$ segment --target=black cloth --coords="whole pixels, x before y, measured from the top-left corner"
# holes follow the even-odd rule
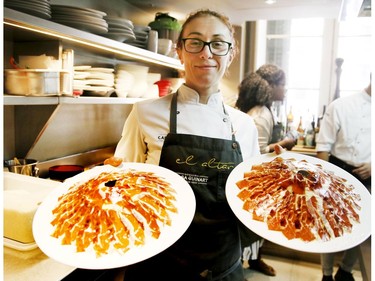
[[[240,244],[238,228],[238,220],[233,213],[226,199],[225,192],[225,186],[227,178],[235,166],[242,162],[242,157],[240,147],[233,135],[233,140],[227,140],[177,133],[177,94],[173,95],[171,107],[170,132],[166,137],[163,146],[159,165],[165,167],[178,173],[188,181],[195,195],[196,201],[196,210],[192,223],[180,239],[166,250],[154,257],[128,268],[125,274],[125,281],[142,280],[179,280],[183,281],[204,280],[217,280],[244,281],[242,266],[240,262]]]

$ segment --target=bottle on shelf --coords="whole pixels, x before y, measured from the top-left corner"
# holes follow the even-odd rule
[[[321,128],[320,127],[321,122],[324,117],[325,112],[326,108],[325,104],[323,107],[322,114],[322,115],[318,117],[317,122],[317,128]]]
[[[315,136],[314,141],[316,146],[317,140],[319,135],[321,122],[324,116],[326,108],[325,104],[323,107],[322,114],[322,115],[317,118],[317,123],[315,129]]]
[[[298,137],[297,141],[297,145],[299,146],[303,146],[305,143],[305,131],[303,127],[303,119],[301,115],[300,118],[299,124],[297,128]]]
[[[292,110],[292,106],[290,106],[290,108],[289,112],[287,116],[287,132],[289,132],[293,130],[293,124],[294,118]]]
[[[310,127],[306,130],[306,134],[305,141],[306,146],[310,147],[314,147],[315,145],[315,117],[313,114],[312,119],[312,121],[309,126]]]

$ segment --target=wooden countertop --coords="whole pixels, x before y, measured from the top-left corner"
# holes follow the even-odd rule
[[[315,147],[298,146],[297,145],[293,147],[291,151],[292,152],[305,154],[311,156],[316,156],[317,152],[315,148]]]

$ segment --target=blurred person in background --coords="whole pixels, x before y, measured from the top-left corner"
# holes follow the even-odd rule
[[[291,151],[295,144],[295,139],[291,137],[286,137],[281,123],[277,121],[277,117],[273,113],[271,109],[273,102],[278,101],[283,101],[286,93],[285,86],[286,80],[284,71],[276,65],[270,64],[266,64],[261,66],[258,70],[247,75],[242,81],[239,87],[239,95],[235,106],[242,111],[250,115],[254,120],[258,130],[258,141],[261,153],[273,152],[276,144]]]
[[[286,80],[284,71],[275,65],[269,64],[265,64],[256,71],[247,75],[242,81],[239,87],[239,95],[236,103],[236,107],[249,115],[254,119],[258,132],[258,141],[261,153],[274,152],[276,144],[290,151],[295,144],[295,139],[284,136],[284,130],[281,124],[277,122],[277,118],[273,114],[271,107],[274,101],[283,101],[285,97],[285,86]],[[276,276],[276,271],[271,266],[267,265],[261,257],[261,248],[264,242],[262,238],[246,228],[241,228],[242,256],[244,267],[247,268],[247,262],[250,269],[258,271],[270,276]]]
[[[328,107],[325,115],[322,121],[316,146],[317,152],[317,157],[330,162],[345,170],[361,181],[371,193],[371,80],[370,84],[363,90],[355,94],[334,100]],[[352,270],[358,258],[359,250],[359,246],[344,251],[338,270],[333,279],[333,272],[334,260],[336,253],[321,254],[321,262],[323,274],[322,281],[354,281]]]

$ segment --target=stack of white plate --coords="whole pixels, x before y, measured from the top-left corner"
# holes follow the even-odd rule
[[[50,19],[51,17],[51,9],[49,0],[5,0],[4,2],[4,6],[8,8],[9,8],[22,12],[35,16],[45,19]]]
[[[57,5],[51,4],[52,16],[51,20],[55,22],[75,28],[92,33],[97,34],[104,34],[108,32],[108,25],[104,17],[107,13],[89,8],[76,7],[74,6]]]
[[[74,90],[83,90],[85,95],[105,96],[113,92],[114,88],[115,76],[113,68],[95,67],[82,65],[78,66],[74,66],[74,80],[73,84],[74,86]]]
[[[134,33],[136,38],[137,39],[132,42],[128,44],[130,44],[137,47],[145,49],[147,49],[147,45],[149,32],[151,29],[149,26],[145,26],[135,25],[134,28]]]
[[[134,41],[136,38],[134,33],[133,30],[134,27],[132,21],[123,18],[108,16],[104,17],[108,25],[108,31],[104,36],[114,40],[122,42],[126,42],[126,43]]]

